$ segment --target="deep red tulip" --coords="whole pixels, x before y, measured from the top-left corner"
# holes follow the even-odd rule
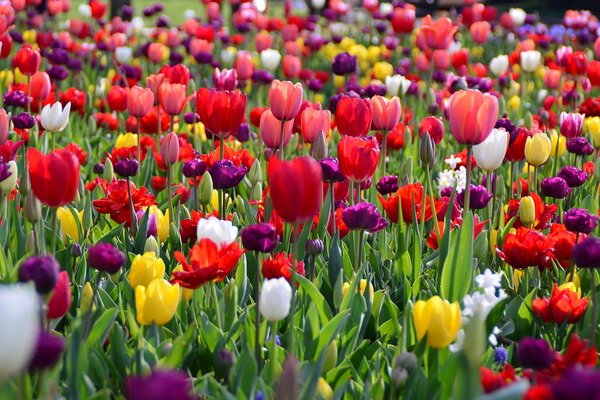
[[[416,17],[415,9],[406,4],[404,8],[396,8],[393,13],[391,17],[391,24],[394,32],[402,34],[408,34],[412,32],[414,25]]]
[[[341,135],[359,137],[365,136],[369,131],[373,117],[373,111],[371,103],[369,99],[351,98],[353,97],[345,96],[338,102],[335,115],[335,121],[337,128]]]
[[[457,141],[462,144],[475,145],[484,141],[490,134],[497,120],[498,114],[498,103],[497,98],[489,94],[484,94],[477,90],[470,89],[456,92],[452,95],[449,105],[449,117],[451,132]]]
[[[18,50],[13,60],[13,66],[18,68],[23,75],[27,76],[31,76],[37,72],[40,66],[41,61],[41,57],[39,52],[35,50],[28,46],[24,46]]]
[[[343,175],[349,180],[355,182],[363,182],[372,177],[377,167],[380,154],[379,144],[375,138],[370,136],[364,138],[348,136],[344,136],[338,144],[338,156],[340,164],[340,168]]]
[[[112,86],[107,95],[107,102],[109,107],[111,111],[122,112],[127,109],[127,89],[120,86],[115,85]]]
[[[197,109],[201,120],[209,132],[218,137],[226,137],[235,134],[240,126],[245,114],[247,98],[238,90],[232,91],[219,91],[212,89],[202,88],[197,92],[196,99]]]
[[[587,68],[587,72],[588,78],[593,86],[600,86],[600,61],[593,60],[588,64]]]
[[[311,221],[320,210],[322,203],[322,172],[319,163],[309,157],[302,157],[296,158],[291,161],[280,161],[275,157],[271,157],[268,164],[268,170],[269,190],[272,204],[274,209],[283,220],[292,224],[298,224]]]
[[[63,317],[68,311],[70,307],[72,298],[69,278],[66,271],[61,271],[59,274],[58,279],[48,302],[47,317],[49,319],[55,319]]]
[[[442,141],[445,131],[445,127],[441,118],[432,116],[426,116],[421,122],[419,128],[419,137],[423,137],[426,132],[428,133],[433,141],[437,146]]]
[[[43,155],[40,151],[34,148],[30,148],[27,153],[31,185],[31,189],[37,198],[44,204],[51,207],[65,206],[75,199],[78,190],[80,165],[76,156],[70,151],[59,149],[52,152],[47,155]]]

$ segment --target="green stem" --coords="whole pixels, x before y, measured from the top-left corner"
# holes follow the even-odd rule
[[[138,226],[137,223],[137,217],[135,212],[135,208],[134,208],[130,185],[131,185],[130,179],[131,178],[127,177],[127,187],[128,197],[130,208],[131,222],[131,226],[133,233],[134,237],[136,235]],[[169,217],[172,218],[172,216]]]
[[[222,328],[221,315],[219,302],[216,285],[216,281],[211,284],[212,297],[213,297],[214,306],[216,313],[216,319],[217,327],[221,330]]]
[[[282,119],[281,124],[279,146],[279,160],[282,160],[284,157],[283,150],[284,152],[284,137],[285,121],[283,120]]]
[[[170,220],[173,221],[175,216],[173,212],[172,197],[172,169],[171,165],[167,165],[167,179],[168,201],[168,205]]]
[[[261,359],[260,336],[260,313],[259,296],[260,292],[259,288],[260,282],[260,253],[255,251],[256,260],[257,264],[257,268],[255,272],[254,292],[255,302],[255,355],[259,371],[260,371],[261,367]]]
[[[466,177],[464,197],[463,219],[470,210],[470,190],[472,174],[472,164],[471,160],[472,156],[472,145],[468,144],[467,147],[467,153],[466,158],[467,156],[466,171]]]
[[[51,220],[52,227],[51,238],[52,236],[51,243],[51,254],[55,254],[56,245],[57,227],[57,209],[53,207],[51,210],[52,214],[52,220]]]

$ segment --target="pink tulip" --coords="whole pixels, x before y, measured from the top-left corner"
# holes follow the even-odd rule
[[[219,68],[215,68],[213,75],[213,84],[217,90],[225,90],[232,91],[236,88],[237,84],[237,73],[235,69],[226,69],[220,70]]]
[[[299,112],[303,97],[303,89],[301,83],[294,84],[288,81],[284,81],[274,80],[271,85],[268,96],[269,107],[272,113],[277,119],[285,121],[293,120],[297,113]]]
[[[562,73],[562,71],[558,69],[547,69],[545,74],[544,77],[544,85],[549,89],[556,89],[559,87]]]
[[[321,133],[327,135],[331,127],[331,112],[328,110],[320,110],[312,107],[308,107],[301,113],[301,131],[305,142],[313,144]]]
[[[173,84],[165,82],[159,87],[159,100],[162,106],[169,115],[173,116],[181,114],[186,103],[186,89],[185,85],[179,84]]]
[[[448,51],[449,50],[444,49],[442,50],[434,50],[433,53],[433,57],[434,67],[439,70],[445,70],[449,68],[450,64],[450,55]]]
[[[484,94],[477,90],[470,89],[456,92],[452,95],[448,106],[450,127],[452,134],[459,143],[469,145],[476,145],[484,141],[490,134],[497,120],[498,114],[498,101],[496,97],[487,93]]]
[[[30,93],[33,98],[38,99],[45,99],[49,95],[51,88],[51,83],[49,75],[45,72],[41,71],[38,71],[31,76],[30,83]]]
[[[259,33],[258,33],[255,38],[255,43],[256,51],[260,53],[261,52],[266,49],[268,49],[272,47],[273,43],[273,39],[269,32],[264,31]]]
[[[163,60],[166,54],[166,49],[164,45],[160,43],[152,43],[148,46],[147,55],[149,60],[154,63],[161,63]]]
[[[4,109],[0,109],[0,144],[4,143],[8,138],[9,128],[9,118],[5,110]],[[4,160],[4,162],[8,162],[10,160]]]
[[[298,37],[299,33],[298,26],[294,24],[287,24],[282,27],[281,32],[282,38],[284,42],[295,41]]]
[[[420,35],[422,35],[425,43],[430,49],[447,49],[449,46],[458,27],[454,26],[451,20],[446,17],[441,17],[434,21],[432,19],[430,15],[428,15],[422,19],[422,24],[420,30]]]
[[[142,88],[138,86],[134,86],[128,91],[127,98],[127,102],[128,110],[131,115],[135,117],[143,117],[149,112],[153,105],[154,100],[154,96],[152,90],[148,88]]]
[[[160,151],[163,162],[168,166],[171,166],[177,162],[179,155],[179,139],[175,133],[171,132],[162,138]]]
[[[600,59],[600,37],[598,37],[594,43],[593,48],[594,48],[594,52],[597,59]]]
[[[400,118],[401,110],[401,104],[399,98],[395,96],[389,100],[382,96],[377,95],[372,97],[371,101],[373,108],[372,128],[376,130],[391,130],[397,125]]]
[[[299,76],[302,67],[301,62],[299,58],[295,56],[290,54],[286,54],[283,58],[282,63],[282,69],[285,76],[289,79],[295,78]]]
[[[427,58],[425,54],[421,53],[416,56],[415,60],[415,64],[418,70],[422,72],[424,72],[429,71],[430,67],[430,62]]]
[[[153,74],[149,75],[146,79],[146,85],[152,92],[156,100],[157,99],[159,98],[159,89],[162,84],[165,80],[165,75],[161,73],[157,74]]]
[[[239,79],[243,81],[250,79],[254,71],[254,65],[252,59],[252,57],[250,53],[246,51],[242,51],[238,53],[237,58],[235,62],[235,69],[237,73]]]
[[[486,43],[489,34],[491,29],[489,22],[485,21],[477,21],[472,24],[469,30],[472,38],[475,43],[482,45]]]
[[[270,109],[268,109],[262,113],[260,120],[260,134],[263,141],[266,146],[272,149],[278,149],[280,145],[281,135],[281,126],[282,122],[274,116]],[[291,137],[293,125],[293,119],[284,122],[283,143],[283,147],[285,147],[289,141]]]

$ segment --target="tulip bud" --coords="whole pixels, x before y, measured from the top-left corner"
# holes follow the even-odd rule
[[[316,141],[312,145],[311,150],[311,156],[317,160],[321,160],[328,156],[328,150],[325,136],[326,135],[322,132],[318,134]]]
[[[36,239],[33,230],[31,230],[28,234],[26,239],[25,248],[26,253],[34,253],[36,249],[35,242],[36,244]]]
[[[144,247],[144,253],[149,252],[154,252],[157,258],[158,257],[160,256],[160,248],[156,240],[155,236],[149,236],[146,240]]]
[[[262,170],[260,162],[258,159],[255,159],[247,175],[246,176],[251,184],[254,185],[257,183],[262,181]]]
[[[408,156],[402,163],[400,168],[399,177],[408,177],[408,178],[412,177],[412,156]]]
[[[257,182],[252,189],[251,198],[253,200],[260,201],[262,197],[262,186],[261,182]]]
[[[87,313],[93,305],[92,302],[93,294],[93,290],[89,282],[86,282],[86,283],[82,291],[82,293],[80,301],[80,306],[79,308],[81,313]]]
[[[41,203],[33,193],[31,192],[27,194],[25,202],[25,208],[24,213],[27,220],[31,222],[38,222],[41,218]]]
[[[318,239],[315,239],[311,240],[307,240],[306,245],[306,253],[309,255],[315,256],[320,254],[322,253],[324,249],[324,245],[322,240]]]
[[[15,161],[12,160],[8,162],[8,170],[9,176],[5,179],[0,182],[0,188],[5,195],[11,192],[15,189],[17,181],[18,170],[17,165]]]
[[[398,357],[396,360],[396,366],[403,369],[410,371],[414,370],[418,365],[418,360],[415,354],[411,352],[402,352]]]
[[[171,132],[162,138],[161,146],[160,150],[163,161],[167,166],[171,166],[177,162],[179,155],[179,139],[175,133]]]
[[[505,195],[506,191],[504,179],[503,175],[498,175],[496,178],[495,192],[496,196],[501,197]]]
[[[597,181],[595,182],[600,182],[600,158],[599,158],[595,161],[594,166],[594,179]]]
[[[210,204],[212,200],[213,185],[212,178],[208,171],[203,174],[199,187],[199,200],[202,205],[206,206]]]
[[[546,134],[542,133],[538,133],[531,137],[528,137],[525,146],[525,157],[528,163],[533,166],[539,166],[545,163],[548,159],[550,155],[551,147],[551,141]]]
[[[521,198],[519,208],[519,217],[522,224],[528,227],[531,227],[535,221],[535,204],[533,198],[529,196],[525,196]]]
[[[431,170],[435,164],[435,151],[434,144],[428,132],[426,132],[423,136],[420,141],[419,148],[419,155],[422,166],[427,169]]]
[[[169,227],[169,242],[173,248],[180,248],[181,246],[181,239],[179,231],[176,227],[174,223],[171,223]]]
[[[338,353],[337,343],[334,339],[324,350],[325,354],[324,357],[323,370],[323,374],[327,373],[328,371],[332,369],[337,365]]]
[[[390,377],[393,385],[398,389],[399,389],[403,388],[407,381],[409,376],[408,377],[408,372],[406,369],[400,368],[393,368],[392,372]]]
[[[29,191],[29,178],[27,172],[28,171],[23,171],[19,185],[19,192],[22,197],[26,197]]]
[[[112,163],[110,159],[107,158],[104,165],[103,177],[107,182],[111,182],[113,180],[114,176],[114,168]]]
[[[81,246],[79,243],[75,242],[71,247],[70,254],[72,257],[77,258],[81,256],[82,255],[82,251]]]

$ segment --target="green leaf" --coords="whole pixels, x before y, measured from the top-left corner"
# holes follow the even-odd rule
[[[110,308],[103,313],[94,323],[87,340],[88,344],[92,345],[99,341],[103,342],[106,337],[107,336],[112,324],[115,320],[118,314],[118,308]]]
[[[335,338],[343,328],[347,319],[349,318],[350,314],[348,313],[340,313],[334,317],[325,325],[321,331],[319,338],[319,343],[317,347],[317,352],[322,351],[329,343],[335,339]]]
[[[327,302],[323,296],[310,280],[302,276],[297,274],[296,279],[302,288],[311,299],[313,304],[316,306],[320,318],[321,324],[325,324],[332,318],[331,311]]]
[[[450,249],[447,257],[444,263],[441,279],[441,292],[443,297],[451,302],[460,301],[468,291],[472,280],[473,270],[473,217],[471,213],[467,213],[460,228],[458,240],[455,240],[454,244]]]
[[[173,347],[168,355],[159,361],[159,365],[162,366],[174,368],[180,367],[186,355],[189,353],[192,342],[195,336],[196,328],[195,324],[191,324],[186,332],[184,336],[179,336],[175,339],[173,343]]]
[[[257,380],[258,367],[253,353],[247,348],[240,354],[240,356],[232,368],[230,378],[231,382],[231,386],[233,393],[237,394],[239,398],[253,398],[252,394]]]

